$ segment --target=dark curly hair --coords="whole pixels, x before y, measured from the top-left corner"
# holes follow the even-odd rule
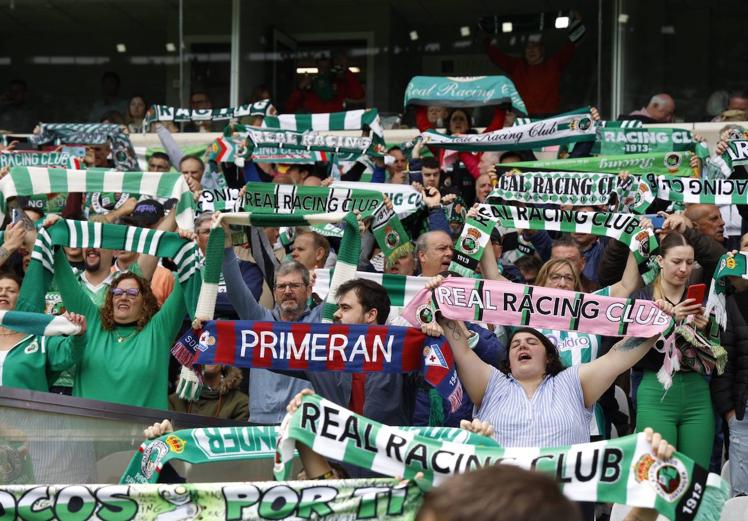
[[[155,314],[160,310],[156,298],[152,292],[149,284],[145,279],[131,272],[126,272],[117,276],[112,283],[100,312],[102,321],[102,326],[104,330],[113,330],[117,325],[114,320],[113,311],[113,298],[112,289],[116,288],[122,280],[131,279],[136,281],[140,290],[143,300],[143,311],[135,326],[138,331],[142,330]]]
[[[549,339],[534,328],[526,327],[520,327],[513,331],[507,343],[507,358],[503,360],[499,363],[499,370],[505,374],[511,374],[511,370],[509,362],[508,353],[512,341],[515,336],[520,333],[528,333],[536,337],[545,348],[546,358],[546,374],[550,376],[555,376],[566,368],[561,361],[560,356],[556,347]]]

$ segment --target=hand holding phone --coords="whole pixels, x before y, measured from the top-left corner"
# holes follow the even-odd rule
[[[692,299],[696,301],[696,303],[703,304],[705,296],[706,289],[706,285],[702,283],[703,284],[695,284],[688,287],[687,294],[687,299]]]

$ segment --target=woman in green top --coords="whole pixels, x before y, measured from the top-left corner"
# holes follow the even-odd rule
[[[85,344],[86,320],[84,316],[66,312],[65,317],[72,322],[81,326],[81,332],[77,335],[69,337],[46,337],[27,334],[0,327],[0,385],[47,392],[59,373],[78,362],[84,350]],[[15,310],[20,291],[20,280],[16,275],[5,273],[0,275],[0,310],[5,311]]]
[[[182,287],[179,281],[175,281],[174,288],[160,310],[146,280],[130,272],[117,276],[108,291],[103,307],[99,310],[84,292],[75,276],[63,250],[59,248],[55,253],[55,281],[67,309],[83,314],[88,318],[87,340],[89,345],[78,366],[73,389],[74,396],[136,406],[168,409],[168,369],[171,346],[182,324],[186,311]]]

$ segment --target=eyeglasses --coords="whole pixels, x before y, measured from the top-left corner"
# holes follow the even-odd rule
[[[199,229],[196,231],[197,235],[210,235],[211,230],[209,229],[203,229],[201,230]]]
[[[291,289],[292,291],[296,291],[306,286],[302,283],[281,283],[283,284],[278,284],[275,286],[276,290],[282,291],[282,292],[287,290],[285,289]]]
[[[125,295],[129,297],[136,298],[141,292],[139,288],[129,288],[125,289],[119,288],[112,288],[112,293],[113,297],[121,297]]]
[[[557,282],[563,279],[564,280],[568,282],[573,283],[575,282],[575,279],[573,275],[567,275],[555,273],[549,276],[550,281],[555,282]]]

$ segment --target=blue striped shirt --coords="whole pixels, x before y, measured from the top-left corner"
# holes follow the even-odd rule
[[[496,440],[502,447],[552,447],[589,442],[589,428],[592,412],[592,408],[585,408],[583,393],[579,376],[579,367],[575,366],[564,370],[554,377],[546,376],[529,400],[520,382],[492,367],[492,373],[480,408],[475,411],[475,417],[488,422],[494,427]]]

